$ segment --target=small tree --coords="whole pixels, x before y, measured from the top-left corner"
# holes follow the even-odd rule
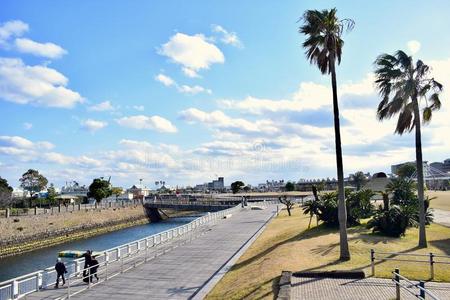
[[[351,180],[355,186],[357,191],[359,191],[362,187],[367,181],[367,179],[365,175],[362,171],[359,171],[357,172],[351,176]]]
[[[0,207],[6,207],[10,205],[12,201],[12,196],[13,188],[8,184],[7,180],[0,177]]]
[[[120,187],[112,187],[111,192],[112,194],[116,196],[116,202],[118,197],[119,196],[123,193],[123,189]]]
[[[286,206],[287,211],[289,216],[291,216],[291,210],[295,203],[285,195],[281,197],[279,197],[279,201]]]
[[[416,166],[412,163],[405,163],[398,168],[395,174],[400,177],[405,178],[411,178],[416,171],[417,170]]]
[[[56,204],[56,200],[57,194],[54,186],[52,182],[47,190],[47,200],[50,205]]]
[[[93,197],[96,201],[96,202],[100,202],[103,199],[108,197],[112,195],[112,189],[110,184],[109,181],[105,180],[102,178],[98,178],[93,180],[93,181],[89,187],[88,197]]]
[[[26,172],[25,172],[19,180],[21,183],[21,187],[26,191],[30,192],[29,207],[33,206],[32,205],[32,198],[33,194],[42,190],[47,186],[48,182],[48,180],[36,170],[32,169],[30,169]]]
[[[245,185],[242,181],[236,181],[231,184],[231,188],[233,193],[234,194],[238,193]]]
[[[285,186],[285,190],[288,192],[293,191],[295,190],[295,186],[294,183],[293,183],[289,181],[288,181]]]

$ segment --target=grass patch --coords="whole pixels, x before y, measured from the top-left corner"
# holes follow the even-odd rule
[[[431,207],[434,208],[450,211],[450,191],[426,191],[426,194],[430,196],[431,197],[436,197],[436,199],[433,199],[430,204]]]
[[[370,275],[370,248],[380,252],[431,253],[450,255],[450,228],[434,224],[427,228],[429,247],[425,249],[417,249],[418,235],[417,229],[409,229],[404,238],[391,238],[373,234],[363,226],[354,227],[349,229],[349,243],[352,259],[347,262],[339,262],[339,238],[337,230],[330,229],[320,225],[307,230],[309,217],[302,214],[302,209],[295,208],[290,218],[284,209],[280,215],[272,220],[261,235],[207,296],[206,299],[271,299],[278,293],[277,284],[282,270],[293,271],[318,270],[364,270],[366,275]],[[390,278],[392,269],[399,267],[402,274],[413,279],[429,279],[429,268],[427,264],[388,261],[376,263],[376,276]],[[435,265],[435,280],[442,281],[450,281],[450,268],[446,265]]]

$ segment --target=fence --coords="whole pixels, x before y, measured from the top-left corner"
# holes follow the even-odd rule
[[[231,208],[202,216],[189,223],[145,238],[103,251],[101,255],[96,256],[106,280],[124,271],[150,259],[149,255],[151,251],[158,251],[158,249],[165,251],[162,247],[170,242],[193,233],[203,226],[222,218],[226,215],[240,208],[236,206]],[[18,299],[31,293],[39,291],[55,284],[56,280],[56,272],[52,266],[46,269],[41,270],[0,283],[0,300]],[[84,258],[77,259],[72,263],[67,265],[67,281],[68,286],[67,291],[67,297],[79,292],[91,286],[91,280],[89,280],[88,286],[82,285],[82,288],[75,289],[74,285],[92,274],[85,275],[82,267],[84,263]]]
[[[106,202],[102,202],[95,204],[74,204],[61,205],[48,208],[41,208],[37,207],[29,208],[8,208],[4,210],[0,210],[0,217],[7,217],[5,218],[14,217],[29,216],[47,214],[53,214],[85,210],[86,211],[99,209],[103,209],[123,207],[127,207],[143,203],[142,200],[130,200],[128,201]]]
[[[425,281],[419,281],[418,283],[414,283],[407,278],[401,275],[399,269],[395,269],[392,273],[393,277],[392,279],[395,284],[396,288],[396,300],[401,300],[401,289],[402,289],[419,299],[423,299],[430,298],[435,300],[439,300],[439,298],[425,288]],[[407,283],[403,285],[402,281]]]
[[[372,248],[370,252],[371,266],[372,276],[375,276],[375,260],[382,261],[389,261],[387,260],[396,261],[407,262],[422,263],[429,264],[430,279],[434,279],[435,275],[435,264],[450,264],[450,256],[444,255],[438,255],[433,253],[425,254],[404,253],[382,252],[376,252]],[[422,259],[409,259],[397,258],[398,256],[417,257],[424,258]],[[377,255],[383,255],[386,257],[377,257]]]

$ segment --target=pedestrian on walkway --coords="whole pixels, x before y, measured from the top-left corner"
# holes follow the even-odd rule
[[[90,268],[91,272],[90,270],[91,277],[90,275],[90,281],[93,282],[93,277],[95,277],[98,283],[99,279],[97,273],[97,271],[99,266],[99,262],[94,257],[91,261]]]
[[[59,282],[60,276],[62,279],[62,286],[64,286],[65,282],[65,278],[64,274],[67,273],[66,267],[64,263],[61,260],[61,258],[58,258],[56,263],[55,265],[55,269],[57,273],[57,277],[56,281],[55,288],[59,288]]]
[[[91,266],[92,258],[92,251],[90,250],[88,250],[81,256],[85,258],[85,262],[83,272],[83,281],[87,283],[89,282],[90,278],[89,273],[89,269],[87,269]]]

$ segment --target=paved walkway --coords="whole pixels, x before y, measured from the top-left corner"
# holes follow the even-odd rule
[[[434,222],[438,223],[445,226],[450,227],[450,211],[443,210],[439,209],[433,209],[434,217]]]
[[[312,278],[301,278],[292,276],[291,281],[291,299],[325,300],[339,300],[343,299],[350,300],[384,300],[395,299],[395,286],[391,279],[368,278],[359,280],[351,279]],[[441,283],[427,282],[424,286],[440,299],[450,299],[450,283]],[[418,299],[414,296],[403,289],[401,290],[401,299]],[[426,296],[427,300],[432,297]]]
[[[217,280],[216,276],[219,272],[242,249],[245,244],[252,239],[273,215],[275,206],[270,206],[265,210],[253,210],[247,209],[235,212],[231,218],[220,220],[214,225],[205,226],[200,236],[187,242],[180,244],[175,248],[147,262],[114,277],[78,294],[70,298],[77,299],[190,299],[197,295],[204,295],[213,285],[207,283]],[[27,299],[56,299],[65,297],[67,293],[66,287],[58,290],[50,289],[29,295]]]

